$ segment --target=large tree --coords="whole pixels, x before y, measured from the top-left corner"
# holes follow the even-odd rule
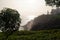
[[[56,5],[56,7],[59,7],[60,5],[60,0],[45,0],[47,5],[52,6]]]
[[[17,10],[12,9],[8,8],[5,8],[1,10],[0,15],[0,29],[2,32],[10,34],[11,33],[18,30],[20,26],[21,21],[20,16]]]

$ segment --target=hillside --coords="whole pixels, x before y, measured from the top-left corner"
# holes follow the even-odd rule
[[[55,30],[55,29],[51,30],[46,30],[34,31],[18,31],[14,33],[8,37],[8,40],[60,40],[60,29],[56,30],[58,29]],[[6,36],[3,36],[3,33],[0,33],[0,40],[5,40],[2,38]]]

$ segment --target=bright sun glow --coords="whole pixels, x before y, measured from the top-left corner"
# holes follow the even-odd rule
[[[27,0],[27,2],[31,4],[36,2],[36,0]]]
[[[25,9],[35,9],[36,7],[37,1],[35,0],[26,0],[25,3],[26,4],[23,4]]]

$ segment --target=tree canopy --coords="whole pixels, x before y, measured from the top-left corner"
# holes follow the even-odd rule
[[[45,0],[47,5],[52,6],[56,5],[56,7],[59,7],[60,5],[60,0]]]
[[[20,15],[17,10],[16,10],[9,8],[5,8],[1,10],[0,15],[0,30],[3,32],[9,32],[7,33],[11,32],[16,31],[19,29],[21,21]]]

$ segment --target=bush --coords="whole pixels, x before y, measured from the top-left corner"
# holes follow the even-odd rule
[[[13,33],[13,34],[8,37],[8,40],[60,40],[60,29],[55,29],[51,30],[46,30],[34,31],[17,31]],[[0,33],[0,40],[5,40],[3,38],[5,37],[3,33]]]

